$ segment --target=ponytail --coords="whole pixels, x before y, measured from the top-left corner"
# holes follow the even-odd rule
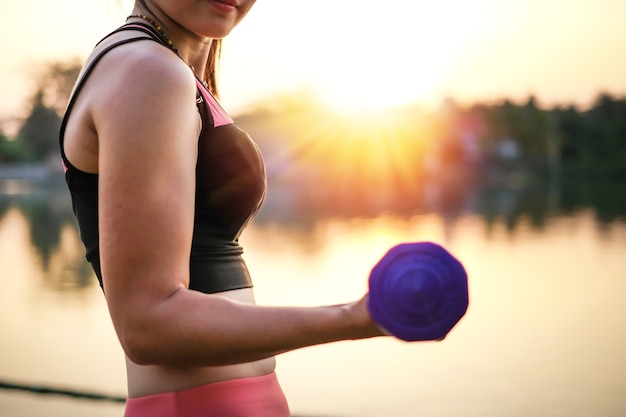
[[[219,63],[221,56],[222,39],[214,39],[212,42],[207,63],[205,70],[205,79],[207,83],[207,87],[210,92],[217,98],[219,98],[217,83],[217,75]]]

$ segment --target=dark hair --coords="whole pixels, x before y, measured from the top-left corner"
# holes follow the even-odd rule
[[[221,56],[222,40],[220,39],[214,39],[212,42],[206,67],[204,76],[207,83],[207,88],[215,97],[219,98],[217,83],[218,67]]]

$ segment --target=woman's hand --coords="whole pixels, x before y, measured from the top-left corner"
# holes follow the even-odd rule
[[[385,331],[378,326],[372,318],[367,307],[368,293],[359,300],[345,306],[349,311],[355,324],[355,328],[360,329],[363,333],[361,337],[366,338],[371,337],[384,336],[388,335]]]

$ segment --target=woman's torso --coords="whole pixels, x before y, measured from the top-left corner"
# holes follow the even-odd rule
[[[197,175],[204,176],[214,173],[216,160],[222,162],[221,170],[227,178],[211,176],[211,180],[198,181],[198,197],[195,210],[202,216],[218,220],[219,228],[213,223],[199,219],[194,230],[194,243],[191,256],[191,288],[244,302],[254,303],[253,289],[246,282],[247,269],[240,273],[241,250],[238,244],[239,234],[258,209],[265,191],[265,176],[256,145],[232,123],[215,102],[207,103],[213,98],[205,92],[201,95],[205,106],[199,106],[199,131],[206,132],[208,118],[214,123],[214,131],[200,135]],[[250,363],[217,367],[180,368],[151,365],[138,365],[127,359],[128,387],[130,396],[135,397],[183,389],[218,381],[236,378],[262,375],[272,372],[275,366],[274,358]],[[64,128],[63,149],[66,162],[90,182],[97,182],[98,164],[98,132],[92,116],[90,102],[96,98],[90,91],[90,85],[107,84],[107,73],[96,68],[85,82],[74,102]],[[99,44],[87,62],[87,66],[102,51],[116,42],[143,35],[134,31],[127,31],[114,34]],[[211,158],[212,144],[218,144],[220,152],[233,144],[242,149],[231,165],[221,157]],[[211,280],[206,280],[207,275],[235,270],[233,278],[216,284]],[[116,47],[119,48],[138,48],[147,39]],[[99,259],[91,260],[95,270],[99,270]],[[231,265],[225,269],[217,268],[216,264]],[[252,195],[253,201],[245,202]],[[231,143],[232,133],[236,135]],[[228,262],[218,262],[224,258]]]

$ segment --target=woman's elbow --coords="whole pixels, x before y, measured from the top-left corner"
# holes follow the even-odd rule
[[[171,361],[177,350],[174,344],[176,329],[172,315],[172,311],[167,308],[168,304],[161,299],[157,299],[145,297],[132,297],[125,295],[115,298],[110,296],[108,303],[109,310],[119,342],[127,357],[133,362],[140,365],[164,365]]]
[[[152,365],[161,364],[164,360],[162,353],[165,348],[166,342],[160,334],[162,329],[160,326],[151,324],[146,318],[131,318],[127,317],[123,320],[117,322],[115,328],[121,345],[127,357],[133,362],[140,365]]]
[[[140,365],[155,365],[159,362],[156,354],[154,351],[154,345],[148,342],[143,336],[133,335],[132,332],[125,333],[119,336],[121,345],[127,357],[134,363]]]

